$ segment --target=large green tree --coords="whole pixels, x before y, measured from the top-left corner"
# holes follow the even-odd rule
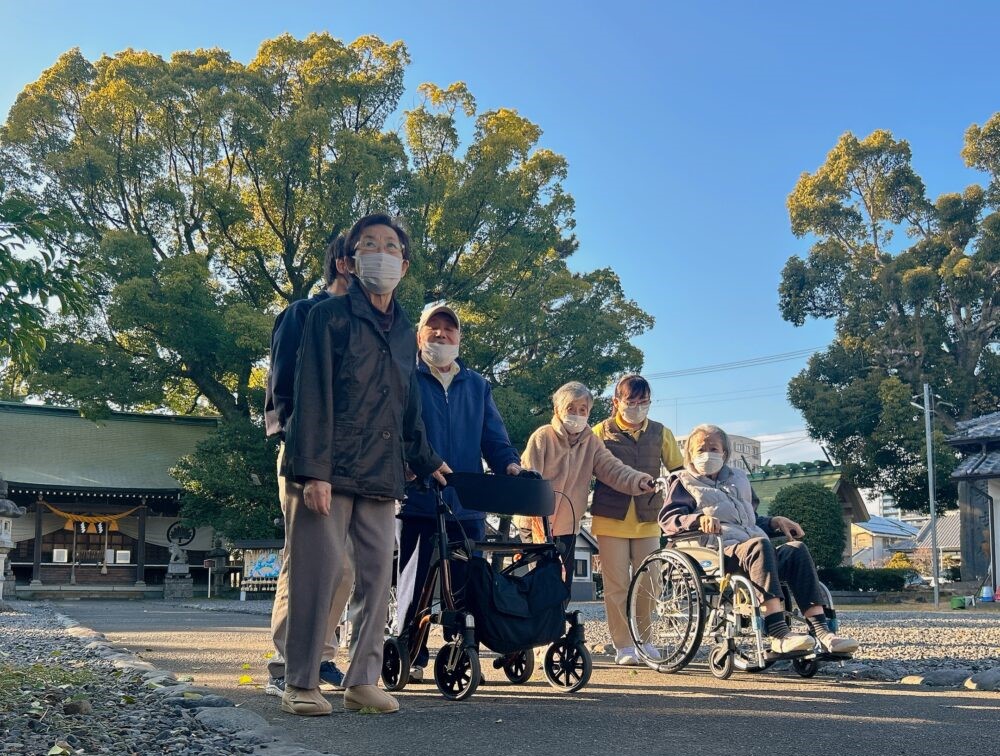
[[[565,262],[576,249],[572,199],[565,191],[566,159],[540,146],[541,129],[511,109],[480,112],[464,84],[421,86],[416,104],[393,129],[409,58],[404,44],[366,36],[346,44],[324,33],[300,40],[286,35],[264,42],[249,65],[218,49],[176,53],[168,59],[132,49],[91,62],[72,49],[20,94],[0,132],[0,169],[8,182],[44,210],[68,219],[48,240],[88,275],[90,309],[63,321],[28,378],[32,391],[48,399],[77,405],[93,416],[113,407],[220,413],[227,422],[259,421],[270,328],[275,314],[290,302],[310,294],[320,277],[323,248],[364,213],[384,209],[403,217],[413,233],[413,263],[399,296],[412,318],[426,302],[445,297],[459,308],[466,326],[463,353],[470,365],[491,377],[515,441],[520,445],[547,410],[547,396],[571,377],[601,388],[616,373],[641,367],[642,355],[628,340],[650,327],[653,320],[627,298],[611,269],[573,274]],[[193,491],[205,477],[194,463],[186,467]],[[233,432],[228,440],[249,454],[247,434]]]
[[[835,320],[837,336],[828,349],[815,355],[789,386],[789,399],[804,415],[811,435],[827,445],[856,483],[894,495],[902,508],[919,509],[927,506],[923,419],[910,403],[928,381],[940,397],[935,414],[936,473],[940,494],[946,503],[955,497],[949,477],[956,460],[943,438],[957,421],[1000,407],[1000,214],[996,213],[1000,172],[1000,115],[994,115],[984,127],[974,126],[967,131],[963,154],[968,165],[986,172],[991,180],[987,190],[977,185],[928,200],[923,183],[912,167],[909,144],[879,130],[861,140],[849,133],[843,135],[816,173],[803,173],[787,202],[794,234],[814,240],[807,258],[793,257],[786,262],[780,286],[780,307],[783,318],[799,326],[809,317]]]
[[[46,346],[50,300],[63,312],[81,311],[84,292],[73,261],[61,256],[46,243],[46,235],[59,221],[41,213],[29,200],[15,192],[8,192],[0,177],[0,363],[4,370],[1,396],[16,396],[21,392],[23,375]]]

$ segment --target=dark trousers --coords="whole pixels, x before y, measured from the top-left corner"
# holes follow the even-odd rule
[[[396,525],[399,541],[397,584],[397,602],[398,632],[402,632],[414,618],[419,600],[425,584],[434,552],[434,538],[437,532],[437,520],[431,518],[399,517]],[[462,520],[460,528],[458,521],[446,521],[447,536],[450,542],[468,538],[474,541],[483,540],[485,533],[485,519]],[[453,591],[462,591],[466,580],[466,563],[462,561],[453,561],[449,564]],[[416,657],[410,661],[412,665],[423,667],[428,665],[429,655],[425,639]]]
[[[806,545],[800,541],[791,541],[775,548],[767,538],[754,538],[725,548],[727,571],[738,571],[748,576],[764,601],[774,598],[784,599],[781,583],[786,582],[801,611],[805,611],[813,605],[824,605],[825,597],[821,590],[814,563]]]

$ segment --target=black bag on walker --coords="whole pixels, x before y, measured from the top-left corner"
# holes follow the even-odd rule
[[[516,574],[500,572],[482,557],[473,557],[468,564],[468,580],[465,593],[465,605],[474,617],[476,639],[494,652],[504,654],[549,644],[563,636],[565,625],[565,608],[570,595],[562,577],[562,563],[556,555],[540,558],[530,570],[515,569]]]

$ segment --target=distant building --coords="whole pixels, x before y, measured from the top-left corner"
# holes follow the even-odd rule
[[[761,443],[755,439],[728,433],[732,452],[729,462],[731,466],[740,468],[749,474],[761,467]],[[677,438],[681,452],[685,448],[687,436]]]
[[[871,516],[867,522],[851,523],[851,564],[872,567],[882,566],[902,544],[911,544],[919,532],[918,528],[896,519],[879,516]]]
[[[998,585],[997,573],[1000,551],[1000,440],[1000,412],[995,412],[969,420],[959,422],[953,435],[947,440],[963,457],[952,475],[958,486],[962,579],[980,581],[991,573],[993,585]],[[939,546],[942,537],[939,524]]]

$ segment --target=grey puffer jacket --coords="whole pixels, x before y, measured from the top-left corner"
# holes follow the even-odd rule
[[[385,332],[359,281],[353,280],[346,296],[330,298],[315,305],[308,316],[300,345],[295,384],[293,412],[287,431],[283,474],[300,482],[310,478],[329,481],[334,492],[400,500],[404,494],[404,462],[419,476],[427,476],[443,463],[429,445],[421,415],[420,393],[416,380],[416,343],[413,328],[394,299],[391,326]]]
[[[659,516],[660,528],[669,536],[698,529],[698,518],[703,515],[713,516],[720,521],[724,544],[728,546],[759,537],[766,538],[773,534],[769,517],[757,516],[752,501],[752,490],[746,473],[739,469],[724,466],[715,480],[695,474],[688,470],[681,470],[674,474]]]

